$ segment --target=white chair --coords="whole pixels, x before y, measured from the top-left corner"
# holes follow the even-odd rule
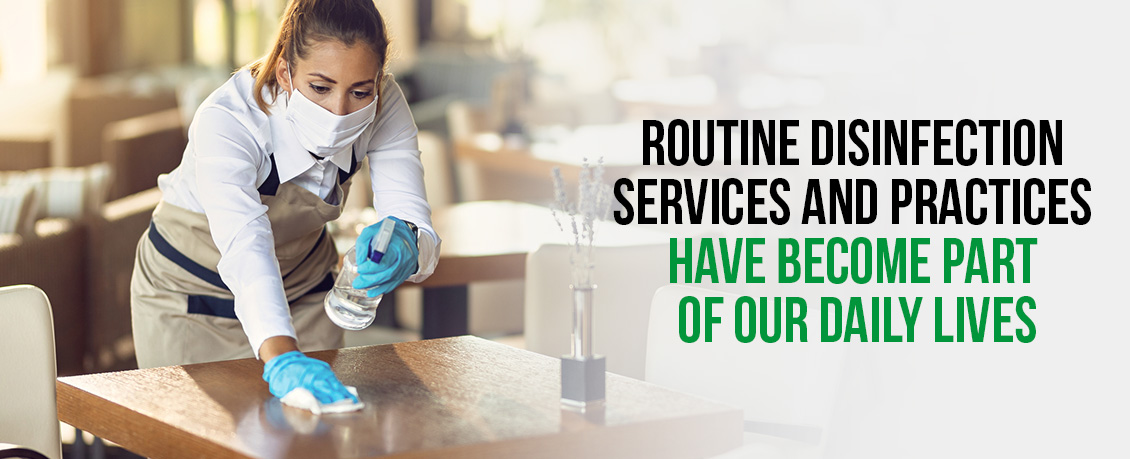
[[[58,459],[62,457],[59,423],[57,416],[55,384],[56,374],[54,341],[51,308],[47,297],[39,288],[27,285],[0,288],[0,363],[4,369],[0,381],[0,393],[4,393],[4,406],[0,413],[0,443],[17,444],[38,452],[49,458]],[[7,457],[4,448],[0,447],[0,456]]]
[[[644,377],[644,357],[647,341],[647,326],[651,295],[660,286],[667,284],[669,275],[667,259],[668,248],[665,244],[620,247],[594,247],[595,268],[593,281],[597,284],[593,306],[593,351],[606,357],[607,371],[639,379]],[[570,352],[570,336],[572,328],[572,294],[569,288],[572,267],[569,261],[570,245],[543,245],[527,257],[524,331],[526,349],[554,357],[559,357]]]
[[[808,343],[786,343],[783,335],[777,343],[764,343],[759,337],[750,343],[742,343],[735,338],[734,323],[735,306],[740,295],[684,285],[670,285],[658,289],[653,297],[648,331],[646,381],[738,407],[744,410],[746,446],[719,457],[768,457],[801,458],[822,457],[843,371],[844,347],[841,343],[819,343],[818,330],[808,329]],[[705,310],[705,297],[722,297],[722,302],[713,308],[712,314],[722,319],[714,328],[712,342],[698,341],[686,344],[680,336],[680,301],[687,296],[695,296]],[[772,295],[758,292],[749,294],[760,304],[762,294],[771,302]],[[809,304],[809,316],[814,305]]]
[[[454,195],[455,189],[452,171],[452,163],[445,140],[432,131],[420,131],[417,137],[419,148],[421,152],[421,161],[424,168],[424,181],[429,204],[434,209],[450,205],[454,202]]]
[[[483,132],[489,123],[483,121],[489,116],[482,110],[474,107],[466,101],[458,100],[450,103],[446,110],[446,119],[448,138],[452,146],[462,141],[469,141],[476,133]],[[484,181],[483,174],[480,167],[472,161],[454,159],[457,150],[452,152],[452,168],[455,172],[455,182],[459,185],[455,191],[458,201],[470,201],[483,200],[486,196],[484,191],[487,185]]]

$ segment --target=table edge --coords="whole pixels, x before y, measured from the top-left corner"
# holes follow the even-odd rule
[[[147,415],[127,408],[69,383],[88,375],[75,375],[56,378],[56,393],[57,413],[59,420],[79,429],[115,443],[132,452],[147,457],[251,457],[241,452],[224,446],[195,434],[174,428],[164,428],[165,424]],[[125,423],[135,428],[121,428],[111,431],[97,421],[86,421],[78,418],[79,405],[85,402],[94,406],[89,409],[97,412],[116,424]],[[162,437],[152,440],[134,442],[114,434],[121,431],[134,432],[145,431],[147,435],[158,434]],[[149,446],[155,443],[163,443],[167,445],[201,445],[201,449],[187,448],[179,450],[172,456],[166,456],[167,450]],[[136,421],[139,417],[153,422],[152,426],[141,426]],[[142,444],[141,448],[124,446],[127,444]],[[86,396],[81,398],[79,392]]]

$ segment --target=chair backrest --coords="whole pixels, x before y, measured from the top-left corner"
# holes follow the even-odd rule
[[[445,141],[434,132],[421,130],[417,136],[421,158],[424,169],[424,180],[428,201],[433,210],[439,208],[453,204],[455,188],[452,163]]]
[[[46,167],[50,165],[53,132],[45,131],[15,136],[7,134],[0,138],[0,170],[6,171],[11,170],[26,170]]]
[[[66,146],[67,157],[60,162],[52,164],[59,166],[83,166],[100,162],[105,160],[102,150],[103,130],[108,123],[177,107],[176,93],[172,89],[156,88],[152,91],[143,91],[116,76],[108,76],[99,78],[84,78],[76,81],[69,95],[66,108],[67,118],[65,122],[67,132],[64,138],[68,139]]]
[[[61,458],[60,430],[57,417],[55,384],[56,374],[54,340],[51,308],[47,297],[39,288],[27,285],[0,288],[0,364],[4,368],[0,380],[0,391],[3,395],[3,408],[0,412],[0,442],[19,444],[41,452],[49,458]]]
[[[109,188],[107,199],[114,200],[155,187],[159,175],[170,172],[180,164],[187,143],[186,128],[179,108],[165,110],[109,123],[103,129],[102,150],[104,159],[112,169],[114,178]]]
[[[844,344],[820,342],[815,330],[808,330],[808,342],[785,342],[785,337],[774,343],[766,343],[758,336],[753,342],[743,343],[735,339],[734,316],[739,294],[682,285],[669,285],[658,289],[652,300],[647,343],[646,381],[742,408],[748,432],[760,432],[774,435],[779,432],[802,441],[822,443],[827,437],[826,432],[834,407],[843,369]],[[685,343],[680,334],[680,301],[687,296],[696,297],[701,305],[700,317],[705,317],[705,297],[721,297],[721,302],[712,308],[712,314],[722,320],[714,327],[712,342],[705,342],[700,324],[700,339],[692,343]],[[762,295],[766,295],[771,307],[774,298],[759,292],[749,294],[760,307]],[[692,320],[688,318],[686,327],[690,330]]]
[[[86,226],[72,220],[52,218],[38,221],[35,237],[27,238],[13,238],[7,241],[0,240],[0,286],[28,284],[36,286],[46,292],[51,301],[52,315],[55,319],[55,367],[58,374],[64,376],[84,373],[85,338],[88,325],[87,320],[88,297],[86,293],[87,269],[85,262],[87,247]],[[0,408],[5,396],[0,391]],[[0,375],[6,375],[6,369],[2,369]]]
[[[450,103],[446,108],[447,132],[450,139],[456,140],[469,138],[476,133],[481,131],[483,127],[481,120],[483,115],[482,110],[478,110],[466,101],[461,100],[457,100]]]
[[[594,277],[597,287],[593,299],[593,349],[595,353],[605,355],[608,371],[635,378],[643,378],[650,299],[653,292],[668,281],[667,245],[643,245],[620,247],[594,247],[595,268]],[[569,259],[570,245],[542,245],[527,257],[524,330],[526,349],[558,358],[570,352],[572,321],[571,265]]]

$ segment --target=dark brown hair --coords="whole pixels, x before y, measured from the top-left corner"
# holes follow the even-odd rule
[[[293,66],[297,59],[304,59],[310,46],[318,42],[336,40],[349,47],[360,41],[370,47],[377,56],[381,67],[376,79],[378,110],[381,101],[382,79],[387,61],[389,43],[384,22],[376,8],[373,0],[291,0],[281,20],[278,34],[268,55],[246,66],[255,78],[254,95],[257,104],[264,112],[269,113],[268,103],[263,99],[263,88],[269,88],[272,95],[277,97],[279,89],[276,73],[280,57]]]

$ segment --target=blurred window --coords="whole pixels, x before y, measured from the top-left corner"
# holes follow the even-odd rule
[[[34,81],[42,78],[46,71],[49,60],[47,20],[48,0],[0,0],[0,39],[0,81]]]

